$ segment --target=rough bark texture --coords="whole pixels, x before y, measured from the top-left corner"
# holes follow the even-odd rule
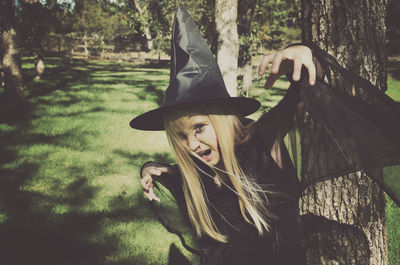
[[[18,62],[19,52],[16,46],[16,34],[15,30],[12,28],[2,32],[1,37],[1,48],[3,51],[3,58],[2,58],[4,77],[4,83],[5,91],[6,95],[13,98],[22,99],[24,98],[24,89],[21,71]]]
[[[239,43],[237,27],[237,16],[238,0],[216,0],[215,5],[215,21],[218,34],[218,44],[217,61],[223,76],[228,91],[231,96],[237,96],[237,79],[238,63]]]
[[[17,47],[15,25],[14,8],[14,4],[12,0],[4,0],[0,2],[0,41],[1,57],[3,68],[3,76],[5,91],[5,95],[10,98],[20,100],[24,100],[24,89],[21,71],[19,61],[19,51]]]
[[[300,206],[302,215],[306,217],[305,232],[306,236],[307,264],[357,264],[374,265],[387,264],[387,243],[385,205],[385,197],[380,188],[368,177],[358,172],[320,183],[307,189],[302,197]],[[369,80],[382,90],[386,90],[386,58],[384,49],[385,33],[385,17],[387,0],[356,0],[352,1],[340,0],[336,1],[322,0],[302,0],[303,8],[303,41],[313,41],[320,47],[337,58],[340,64],[349,70],[356,73]],[[320,154],[310,153],[307,146],[318,144],[318,140],[321,136],[321,129],[314,123],[309,120],[306,115],[302,125],[307,131],[302,139],[303,172],[302,178],[316,178],[309,172],[317,172],[313,158],[317,159],[324,154],[322,145]],[[380,170],[374,174],[383,174]],[[357,91],[346,91],[353,94]]]

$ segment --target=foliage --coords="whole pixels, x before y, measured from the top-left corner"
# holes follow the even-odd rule
[[[240,65],[243,65],[250,60],[251,54],[257,51],[262,47],[268,50],[281,48],[289,43],[300,39],[300,31],[298,23],[300,8],[300,4],[298,0],[287,1],[263,0],[247,0],[245,1],[239,1],[238,28],[240,39]]]

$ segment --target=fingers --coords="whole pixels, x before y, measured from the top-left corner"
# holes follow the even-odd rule
[[[154,200],[160,202],[161,200],[155,194],[153,188],[154,187],[153,178],[155,176],[160,176],[164,173],[169,173],[169,169],[166,167],[147,167],[142,171],[143,176],[141,180],[141,184],[143,188],[145,196],[151,201]]]
[[[142,177],[149,175],[152,176],[161,176],[162,173],[171,173],[169,172],[170,170],[166,167],[157,167],[151,166],[143,169],[142,173]]]
[[[151,176],[148,175],[144,177],[141,180],[141,184],[143,188],[145,191],[149,191],[149,190],[153,185],[153,180]]]
[[[263,59],[259,65],[258,72],[261,77],[265,72],[269,64],[273,61],[275,54],[269,54],[271,55],[264,56]]]
[[[315,65],[312,61],[312,60],[309,62],[304,64],[307,69],[308,69],[309,77],[309,83],[310,85],[314,85],[316,81],[316,69]]]
[[[162,201],[160,200],[161,199],[157,197],[154,193],[154,192],[153,188],[150,188],[148,192],[144,192],[144,193],[148,199],[150,201],[154,200],[158,202]]]
[[[154,200],[160,202],[161,200],[155,195],[154,191],[153,187],[154,188],[153,180],[151,176],[148,175],[141,179],[142,188],[143,186],[145,196],[151,201]]]
[[[295,81],[299,81],[300,79],[303,62],[299,56],[295,56],[294,61],[293,68],[293,72],[292,79]]]
[[[293,81],[299,81],[301,77],[301,72],[303,65],[306,67],[309,75],[309,84],[314,86],[316,79],[316,69],[314,64],[312,60],[312,53],[310,49],[306,46],[296,45],[297,46],[292,46],[284,50],[265,56],[259,66],[258,71],[259,75],[263,75],[265,72],[269,64],[271,64],[271,73],[267,80],[265,84],[265,88],[267,89],[271,88],[274,83],[280,76],[289,72],[293,71],[292,77]]]
[[[284,54],[281,52],[277,52],[275,55],[274,60],[273,58],[271,72],[273,74],[277,74],[279,71],[281,64],[282,61],[284,57]]]

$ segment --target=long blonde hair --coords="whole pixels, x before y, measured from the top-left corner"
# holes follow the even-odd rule
[[[220,150],[223,161],[225,172],[231,182],[234,189],[233,192],[237,193],[241,213],[245,221],[251,224],[255,225],[260,235],[269,230],[269,226],[266,220],[268,217],[273,216],[268,210],[265,204],[267,200],[265,191],[260,188],[261,187],[251,180],[245,175],[238,162],[235,153],[235,145],[242,140],[247,135],[247,131],[238,117],[229,108],[212,105],[213,106],[199,106],[177,110],[173,112],[166,113],[164,117],[164,125],[171,146],[174,153],[183,178],[183,189],[189,217],[195,229],[198,236],[207,235],[216,240],[222,242],[227,242],[227,237],[220,232],[212,219],[203,185],[198,174],[198,168],[192,157],[197,155],[189,150],[189,149],[182,141],[179,135],[181,129],[182,123],[179,122],[182,117],[188,115],[208,115],[217,136]],[[219,169],[214,168],[215,173],[218,174]],[[202,159],[198,159],[204,163]]]

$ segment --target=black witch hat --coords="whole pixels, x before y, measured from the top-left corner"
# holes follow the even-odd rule
[[[245,116],[255,112],[260,107],[260,103],[254,99],[242,97],[230,97],[225,86],[220,70],[213,55],[204,39],[194,21],[183,5],[179,4],[175,15],[172,34],[171,55],[170,83],[166,90],[163,105],[164,106],[147,112],[134,118],[130,123],[131,128],[146,130],[164,130],[163,117],[165,112],[169,111],[178,107],[196,104],[212,104],[225,105]]]

